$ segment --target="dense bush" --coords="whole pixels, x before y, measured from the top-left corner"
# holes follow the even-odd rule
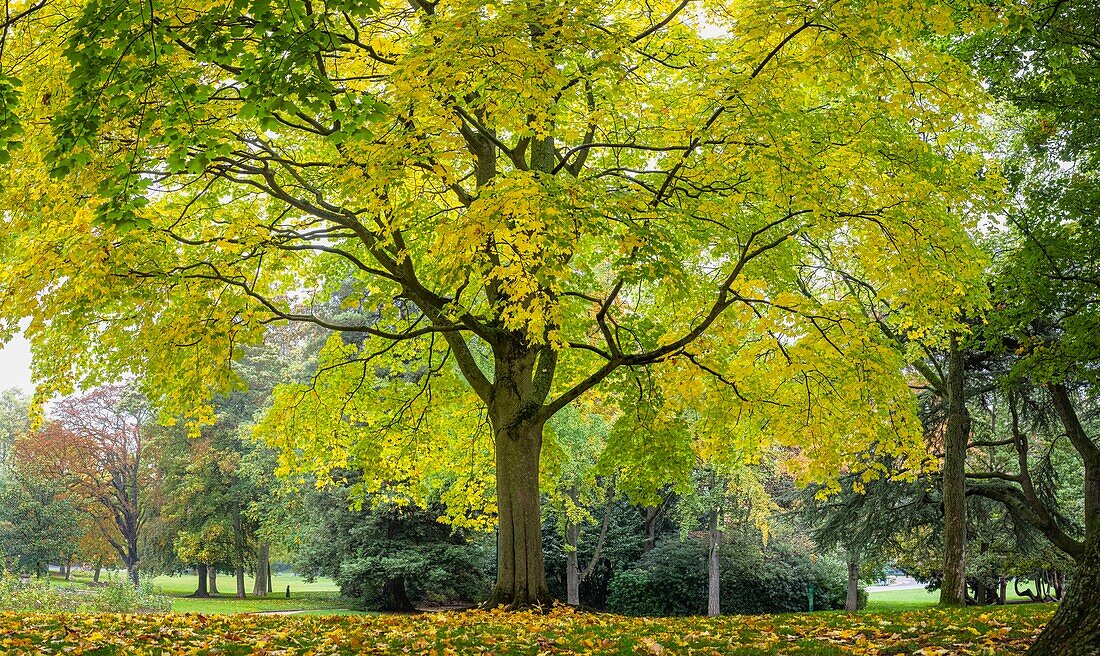
[[[59,587],[38,579],[22,580],[6,572],[0,576],[0,610],[9,610],[31,612],[108,612],[131,613],[165,613],[171,610],[171,598],[155,593],[149,584],[136,588],[126,579],[115,580],[102,587],[91,589],[79,589]]]
[[[810,583],[814,584],[814,607],[821,610],[843,608],[846,595],[846,572],[840,563],[828,558],[808,559],[805,551],[789,543],[772,541],[766,547],[751,536],[744,536],[724,543],[720,551],[720,584],[722,613],[762,613],[803,611],[807,609]],[[633,568],[616,574],[610,584],[609,611],[630,615],[692,615],[706,613],[707,590],[706,542],[698,538],[683,540],[671,536],[662,541]]]
[[[348,490],[339,486],[313,492],[308,501],[310,524],[306,526],[294,566],[296,571],[308,577],[331,577],[354,608],[386,610],[410,610],[425,603],[477,601],[487,594],[491,585],[492,545],[484,535],[468,535],[438,522],[439,509],[398,508],[390,505],[370,506],[369,500],[362,510],[349,509]]]

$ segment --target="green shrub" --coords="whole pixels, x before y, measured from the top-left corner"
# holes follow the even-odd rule
[[[723,543],[720,552],[720,592],[722,612],[726,614],[792,612],[808,610],[810,582],[814,583],[814,610],[840,609],[844,607],[847,588],[846,572],[842,564],[830,558],[808,558],[804,551],[793,545],[774,541],[765,547],[750,536]],[[682,541],[673,537],[662,541],[632,569],[617,573],[611,582],[608,610],[627,615],[697,615],[706,613],[707,598],[706,542],[695,537]]]
[[[6,572],[0,576],[0,610],[55,613],[66,612],[164,613],[171,610],[171,599],[154,591],[149,583],[136,588],[125,579],[112,580],[107,585],[94,589],[74,589],[51,585],[48,581],[33,579],[24,581]]]
[[[636,568],[619,572],[611,580],[609,586],[608,610],[616,613],[641,616],[660,615],[689,615],[705,613],[707,598],[706,549],[695,540],[683,541],[673,538],[664,541],[643,557]]]
[[[157,594],[149,582],[145,582],[139,586],[134,586],[127,579],[110,580],[107,585],[95,590],[94,594],[88,596],[82,609],[93,612],[154,613],[165,613],[170,611],[172,602],[170,597]]]

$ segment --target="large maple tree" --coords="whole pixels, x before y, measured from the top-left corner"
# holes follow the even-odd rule
[[[905,452],[918,434],[899,356],[868,324],[845,281],[860,278],[899,309],[907,331],[949,324],[980,266],[963,229],[982,213],[982,160],[971,143],[984,94],[957,62],[926,46],[924,37],[953,29],[950,12],[938,3],[848,0],[807,3],[584,0],[580,2],[165,0],[57,0],[8,29],[3,57],[8,90],[22,79],[17,115],[23,144],[4,171],[0,309],[9,333],[27,315],[42,396],[138,370],[155,401],[196,421],[210,421],[209,395],[233,382],[231,360],[272,321],[308,321],[345,335],[329,344],[316,382],[277,408],[278,441],[302,467],[356,466],[379,472],[387,454],[408,463],[387,481],[411,477],[433,444],[460,437],[491,453],[499,527],[498,581],[490,603],[518,607],[548,601],[539,531],[539,467],[546,423],[563,408],[594,393],[620,426],[609,438],[609,453],[664,477],[695,457],[683,441],[696,440],[717,457],[777,442],[800,449],[805,477],[827,475],[867,450]]]

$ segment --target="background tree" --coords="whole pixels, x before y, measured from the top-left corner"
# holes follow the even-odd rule
[[[1008,175],[1019,204],[1008,208],[1009,231],[995,283],[997,307],[990,349],[1015,354],[1009,390],[1022,381],[1025,388],[1042,388],[1038,393],[1015,392],[1017,426],[1004,432],[1017,454],[1017,467],[985,482],[982,493],[996,486],[1004,491],[996,494],[1074,558],[1077,567],[1065,599],[1030,654],[1085,654],[1100,648],[1100,605],[1095,597],[1100,581],[1100,446],[1085,420],[1095,394],[1095,364],[1100,357],[1096,339],[1096,300],[1100,294],[1098,262],[1100,201],[1094,179],[1100,169],[1097,91],[1100,78],[1100,29],[1095,18],[1100,9],[1095,0],[1075,0],[1034,6],[1007,4],[1012,20],[1006,30],[994,31],[966,43],[967,51],[995,94],[1026,112],[1022,120],[1009,121],[1005,150],[1010,154]],[[1030,446],[1033,438],[1047,439],[1029,430],[1031,413],[1020,406],[1028,398],[1054,410],[1057,429],[1077,454],[1082,480],[1081,534],[1070,534],[1042,498]]]
[[[49,564],[54,563],[64,564],[73,553],[73,547],[81,536],[81,527],[78,521],[78,510],[67,497],[65,487],[61,481],[36,478],[25,473],[0,478],[0,547],[6,571],[31,573],[37,576],[49,576]]]
[[[103,513],[91,511],[90,517],[100,521],[101,533],[117,552],[134,584],[139,581],[140,537],[150,509],[146,498],[154,478],[152,470],[153,458],[146,450],[152,425],[150,411],[142,398],[132,389],[121,386],[103,386],[84,395],[62,399],[53,405],[50,413],[57,418],[17,444],[17,458],[27,470],[54,481],[64,481],[74,495],[98,505]]]
[[[12,447],[16,440],[30,430],[30,399],[24,392],[15,388],[9,388],[0,393],[0,471],[9,465],[9,458]]]

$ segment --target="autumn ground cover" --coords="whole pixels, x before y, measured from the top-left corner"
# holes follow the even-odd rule
[[[628,618],[605,614],[590,614],[559,607],[549,614],[472,611],[413,615],[339,616],[208,615],[190,614],[148,615],[94,615],[0,614],[0,649],[5,654],[187,654],[231,655],[382,654],[664,654],[737,655],[794,654],[820,655],[957,654],[992,655],[1021,653],[1054,611],[1052,605],[1023,605],[1010,607],[847,614],[840,612],[762,616],[729,616],[718,618]]]

